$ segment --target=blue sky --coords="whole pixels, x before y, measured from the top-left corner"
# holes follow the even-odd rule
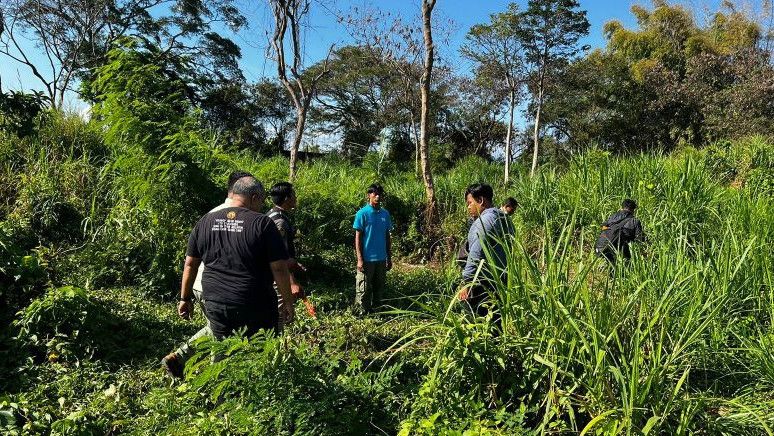
[[[352,42],[348,32],[336,19],[336,14],[347,14],[355,7],[362,9],[378,7],[382,10],[401,15],[405,21],[413,21],[419,28],[420,0],[384,0],[380,2],[369,0],[314,0],[309,21],[310,26],[305,36],[304,53],[308,65],[323,58],[331,44],[342,46]],[[458,51],[468,29],[474,24],[488,22],[490,15],[505,10],[509,0],[437,0],[433,19],[452,23],[448,42],[439,46],[440,55],[450,64],[462,71],[468,71],[470,66],[459,56]],[[250,27],[236,35],[230,35],[243,49],[241,65],[248,80],[254,81],[266,76],[274,76],[274,64],[264,56],[267,38],[265,33],[271,22],[271,15],[265,5],[267,1],[253,0],[236,0],[248,17]],[[602,28],[609,20],[619,20],[627,27],[635,27],[635,21],[630,11],[632,4],[638,3],[650,6],[650,2],[591,0],[580,0],[581,8],[586,10],[591,27],[589,35],[581,42],[595,48],[605,46]],[[7,58],[0,58],[0,75],[4,89],[42,89],[26,68],[15,63]],[[695,11],[700,20],[707,10],[716,10],[720,0],[688,0],[681,2]],[[84,105],[71,95],[69,107],[78,110]],[[528,0],[517,0],[522,9]],[[751,3],[759,9],[761,0],[757,0]]]
[[[375,4],[382,10],[401,15],[407,22],[413,17],[417,27],[421,26],[420,18],[421,4],[420,0],[387,0],[380,2],[368,0],[342,0],[315,4],[309,21],[311,25],[306,37],[305,53],[310,63],[324,58],[330,45],[342,46],[352,41],[346,29],[336,21],[335,14],[347,14],[355,7],[360,9],[373,9]],[[448,43],[439,47],[441,55],[450,63],[465,68],[464,61],[458,54],[459,47],[464,41],[466,32],[472,25],[488,22],[491,14],[505,11],[510,0],[437,0],[434,16],[439,22],[452,23]],[[265,61],[265,36],[259,27],[270,25],[271,15],[263,8],[258,8],[251,11],[251,22],[259,24],[241,36],[248,44],[243,44],[244,56],[241,64],[248,79],[259,79],[263,74],[272,75],[274,66],[270,61]],[[629,10],[634,1],[581,0],[581,8],[586,9],[591,26],[590,34],[582,43],[601,48],[605,43],[602,33],[603,24],[616,18],[628,26],[633,26],[635,22]],[[515,2],[524,8],[528,0],[519,0]]]

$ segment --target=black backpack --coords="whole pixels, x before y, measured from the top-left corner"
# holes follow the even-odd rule
[[[632,214],[619,212],[608,219],[602,226],[602,230],[596,242],[595,247],[597,253],[601,253],[613,250],[619,250],[629,242],[623,240],[623,230],[628,221],[634,218]]]

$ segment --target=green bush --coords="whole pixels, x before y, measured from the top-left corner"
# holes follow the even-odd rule
[[[768,139],[758,136],[754,136],[732,142],[726,141],[707,148],[705,156],[705,164],[710,171],[723,182],[729,183],[733,182],[734,186],[747,188],[755,195],[772,196],[774,181],[774,152]]]
[[[181,434],[305,434],[312,435],[367,434],[378,430],[389,431],[397,425],[391,412],[394,395],[391,391],[396,375],[401,371],[400,364],[382,372],[362,371],[363,363],[357,359],[341,355],[322,354],[318,349],[296,342],[289,348],[282,339],[257,336],[251,339],[235,337],[219,342],[207,341],[199,345],[200,352],[194,363],[187,368],[189,378],[179,398],[172,400],[179,406],[161,421],[155,416],[140,423],[149,431]],[[167,399],[150,398],[151,407],[165,408]],[[210,354],[222,356],[217,363],[211,363]],[[191,413],[203,409],[204,413]]]
[[[5,92],[0,91],[0,132],[8,132],[20,137],[31,135],[35,131],[37,116],[42,113],[44,109],[44,98],[41,92],[26,93],[13,91]]]
[[[142,359],[164,353],[183,333],[179,324],[170,322],[170,317],[174,316],[171,309],[165,317],[158,314],[158,309],[149,302],[132,295],[126,291],[96,292],[70,286],[51,289],[40,298],[36,299],[20,312],[14,324],[18,331],[17,339],[20,346],[29,348],[40,362],[46,360],[68,365],[85,360],[99,360],[112,364],[125,364],[137,359]]]
[[[27,345],[32,347],[37,351],[39,356],[46,356],[51,361],[66,360],[91,355],[95,351],[94,336],[99,330],[95,325],[100,323],[95,317],[101,317],[99,308],[87,295],[83,289],[70,287],[54,288],[41,298],[34,301],[22,311],[19,319],[14,323],[19,329],[19,338]]]
[[[0,300],[3,304],[4,311],[12,312],[26,304],[31,299],[38,295],[48,283],[49,277],[46,268],[47,264],[45,258],[41,256],[40,251],[29,251],[21,247],[16,229],[11,228],[6,222],[0,222]],[[0,317],[5,317],[8,313],[0,313]]]

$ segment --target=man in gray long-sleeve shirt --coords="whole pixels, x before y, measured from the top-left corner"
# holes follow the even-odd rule
[[[468,212],[475,220],[468,233],[468,244],[469,250],[462,276],[463,286],[458,295],[459,299],[468,303],[472,311],[482,316],[486,315],[487,309],[482,304],[487,300],[489,292],[495,289],[495,278],[500,277],[504,274],[506,263],[506,252],[514,232],[513,225],[505,213],[493,206],[493,190],[491,186],[484,184],[473,184],[468,187],[465,194]]]

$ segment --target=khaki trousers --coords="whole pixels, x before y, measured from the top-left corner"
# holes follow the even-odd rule
[[[386,279],[386,260],[384,261],[368,262],[364,262],[363,272],[357,270],[356,282],[355,310],[363,314],[370,313],[372,309],[381,305],[385,287]]]

